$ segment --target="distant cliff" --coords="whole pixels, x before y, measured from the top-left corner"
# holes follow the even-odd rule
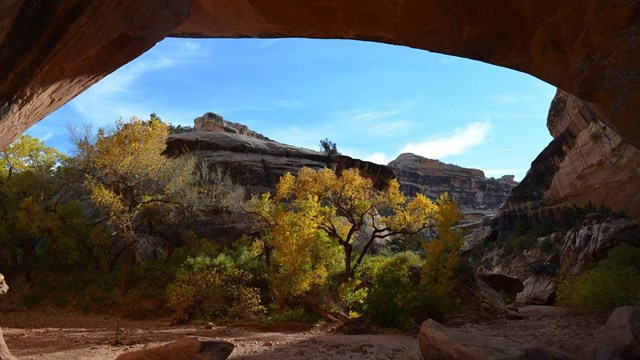
[[[513,176],[504,176],[499,179],[486,178],[481,170],[466,168],[426,158],[410,153],[404,153],[387,165],[396,175],[403,191],[408,195],[412,196],[421,192],[430,198],[434,199],[444,192],[447,192],[456,199],[460,208],[464,210],[481,210],[496,211],[505,201],[509,192],[516,184]]]
[[[318,169],[329,167],[339,173],[346,168],[358,168],[365,177],[371,178],[377,187],[382,188],[396,176],[387,167],[341,155],[329,158],[324,152],[316,151],[279,143],[249,129],[244,125],[226,121],[216,114],[208,113],[203,116],[195,119],[195,132],[169,135],[166,152],[169,156],[178,156],[188,154],[193,155],[206,162],[210,168],[219,167],[228,172],[233,180],[246,188],[248,192],[261,193],[274,190],[281,176],[286,172],[297,173],[300,168],[307,167]]]

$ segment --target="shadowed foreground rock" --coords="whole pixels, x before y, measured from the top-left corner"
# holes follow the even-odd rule
[[[160,347],[136,351],[122,354],[115,359],[118,360],[156,360],[160,359],[165,360],[223,360],[227,359],[234,349],[234,345],[228,342],[205,338],[188,337],[170,343]]]
[[[3,335],[0,328],[0,360],[17,360],[10,352],[4,340]],[[6,283],[2,274],[0,274],[0,295],[4,295],[9,289],[9,287]]]
[[[514,277],[512,277],[502,274],[495,273],[493,274],[486,274],[480,276],[481,280],[498,292],[503,291],[513,302],[516,298],[517,294],[524,290],[524,286],[522,281]]]
[[[481,336],[449,329],[432,320],[426,320],[421,327],[419,337],[419,346],[424,360],[519,360],[563,360],[572,358],[551,349],[535,347],[524,347],[518,344],[501,338]]]
[[[627,306],[616,308],[610,315],[597,343],[593,356],[593,360],[640,359],[640,307],[635,307]]]

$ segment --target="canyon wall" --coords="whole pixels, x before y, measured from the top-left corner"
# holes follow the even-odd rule
[[[389,168],[394,171],[403,191],[410,196],[421,193],[434,200],[443,193],[447,192],[456,199],[458,205],[463,211],[476,210],[486,210],[490,212],[496,212],[505,201],[509,192],[516,184],[511,176],[504,176],[499,179],[486,178],[481,170],[465,168],[422,157],[409,153],[398,155],[400,156],[388,164]]]
[[[531,164],[531,168],[523,180],[511,192],[505,204],[499,212],[500,228],[511,228],[519,218],[528,222],[539,220],[546,216],[558,217],[562,215],[562,208],[569,206],[584,206],[590,201],[596,205],[602,204],[616,211],[621,211],[634,218],[640,218],[640,151],[626,142],[606,124],[578,98],[563,91],[558,91],[551,105],[546,125],[554,139]]]
[[[378,188],[382,188],[396,175],[385,166],[341,155],[329,157],[324,152],[316,151],[284,144],[271,140],[241,124],[227,121],[218,115],[207,113],[194,120],[194,132],[169,135],[167,142],[166,154],[170,156],[192,155],[207,163],[211,169],[218,167],[229,174],[235,183],[242,185],[251,193],[262,193],[274,190],[281,176],[286,172],[296,174],[301,167],[320,169],[327,167],[333,168],[338,173],[348,168],[358,168],[364,176],[370,178]]]

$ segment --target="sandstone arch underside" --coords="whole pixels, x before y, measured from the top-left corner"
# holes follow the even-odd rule
[[[232,0],[57,0],[5,0],[0,3],[0,148],[4,147],[32,125],[114,70],[138,56],[166,36],[189,37],[293,37],[361,39],[401,45],[469,58],[529,73],[579,97],[609,126],[629,143],[640,148],[640,90],[638,77],[640,53],[640,2],[636,0],[494,0],[490,1],[460,0]]]
[[[0,148],[4,148],[29,127],[119,67],[134,59],[167,36],[196,38],[293,37],[358,39],[401,45],[473,59],[529,73],[562,89],[552,104],[547,125],[554,139],[533,163],[528,175],[512,192],[501,212],[500,220],[508,227],[521,218],[534,218],[569,205],[583,205],[589,200],[640,218],[640,109],[640,0],[342,0],[0,0]]]

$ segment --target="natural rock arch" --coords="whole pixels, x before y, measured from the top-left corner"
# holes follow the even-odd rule
[[[637,61],[640,57],[640,47],[634,46],[639,40],[640,2],[636,0],[494,0],[487,2],[468,0],[348,0],[142,0],[133,2],[126,0],[68,0],[50,1],[8,0],[0,3],[0,148],[4,147],[30,126],[114,70],[138,56],[166,36],[191,37],[293,37],[361,39],[408,46],[477,60],[529,73],[580,97],[603,121],[634,146],[640,147],[640,109]]]

